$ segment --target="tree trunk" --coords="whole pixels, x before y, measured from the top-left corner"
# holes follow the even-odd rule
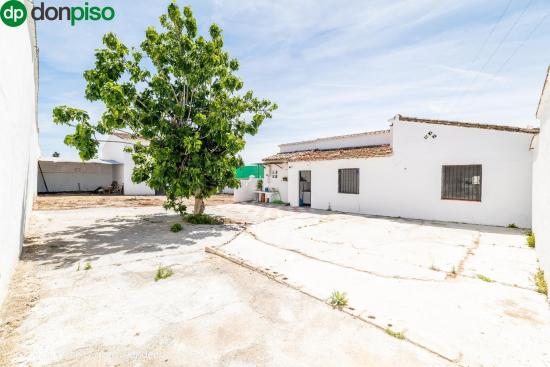
[[[203,214],[205,207],[205,205],[203,200],[204,199],[195,197],[195,200],[193,213],[196,214]]]

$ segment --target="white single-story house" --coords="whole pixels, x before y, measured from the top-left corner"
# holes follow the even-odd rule
[[[451,121],[423,119],[398,115],[390,120],[390,129],[331,137],[280,145],[280,152],[263,159],[266,168],[264,183],[264,189],[279,191],[281,199],[293,206],[308,206],[319,209],[387,216],[504,226],[511,224],[527,228],[531,226],[532,214],[531,201],[532,181],[533,141],[540,129]]]
[[[138,184],[132,183],[131,176],[134,165],[130,152],[124,152],[124,147],[131,145],[141,139],[135,137],[128,133],[120,131],[109,136],[100,146],[100,159],[95,159],[84,161],[77,159],[53,158],[40,158],[38,164],[38,171],[37,184],[39,193],[70,192],[90,192],[102,187],[110,186],[115,181],[122,187],[124,195],[155,195],[155,191],[143,183]]]

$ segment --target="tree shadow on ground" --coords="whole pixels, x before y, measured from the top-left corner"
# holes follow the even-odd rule
[[[52,265],[56,268],[67,268],[80,261],[93,261],[105,255],[151,253],[169,250],[175,250],[195,245],[203,239],[220,237],[226,232],[236,231],[241,228],[237,225],[195,225],[183,223],[183,230],[176,233],[170,232],[170,225],[177,222],[181,223],[181,218],[177,215],[163,215],[146,215],[134,217],[119,217],[97,220],[93,223],[80,226],[70,226],[61,231],[47,233],[39,237],[34,237],[27,240],[24,246],[21,258],[24,260],[37,262],[43,265]]]

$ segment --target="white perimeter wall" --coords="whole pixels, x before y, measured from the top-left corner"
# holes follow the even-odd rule
[[[37,159],[39,155],[38,136],[36,117],[36,103],[37,83],[35,83],[35,66],[36,60],[33,55],[34,41],[34,25],[12,28],[0,24],[0,104],[0,171],[2,175],[0,182],[0,304],[3,302],[10,279],[19,257],[36,190]]]
[[[257,183],[258,179],[256,178],[251,178],[247,179],[243,179],[239,180],[241,185],[233,191],[233,202],[245,202],[254,200]]]
[[[114,177],[120,183],[124,183],[124,195],[154,195],[155,191],[149,187],[144,183],[137,184],[132,182],[131,178],[134,164],[130,153],[123,151],[124,147],[129,146],[131,142],[123,140],[113,135],[107,139],[109,142],[104,143],[102,149],[101,158],[107,160],[113,160],[124,164],[115,170]]]
[[[114,165],[95,163],[61,162],[41,161],[40,165],[43,175],[38,170],[38,192],[42,193],[47,192],[93,191],[100,187],[110,186],[114,178],[114,170],[119,165]],[[46,181],[46,186],[44,183],[43,176]]]
[[[544,271],[546,280],[550,282],[550,114],[547,105],[550,99],[550,95],[545,95],[541,105],[543,113],[539,118],[541,122],[540,133],[536,142],[536,147],[534,155],[533,190],[533,229],[536,240],[536,250],[538,254],[541,267]]]
[[[341,211],[399,217],[428,219],[504,226],[513,223],[521,227],[531,227],[531,170],[532,152],[529,148],[533,134],[529,134],[408,122],[395,122],[393,128],[393,155],[389,157],[309,162],[289,162],[288,183],[288,197],[291,205],[298,206],[298,170],[312,170],[312,208],[330,209]],[[441,200],[441,177],[442,165],[464,165],[481,164],[483,172],[482,183],[482,202]],[[338,194],[338,168],[360,168],[360,195]],[[423,139],[429,130],[436,134],[437,138]]]

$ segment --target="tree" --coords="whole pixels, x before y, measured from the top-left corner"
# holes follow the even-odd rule
[[[245,147],[245,135],[255,135],[264,120],[271,117],[277,105],[266,99],[256,99],[252,91],[242,92],[243,82],[236,74],[240,64],[223,49],[222,29],[214,23],[209,27],[209,39],[197,34],[197,23],[189,6],[182,11],[174,2],[160,18],[162,32],[148,26],[140,49],[126,47],[112,32],[103,36],[104,48],[96,50],[95,68],[83,72],[86,83],[85,96],[90,102],[101,101],[105,106],[105,111],[97,123],[92,124],[87,111],[66,106],[57,106],[53,111],[54,123],[74,126],[74,132],[65,137],[65,144],[77,148],[82,159],[87,160],[96,157],[101,136],[123,129],[142,139],[129,148],[135,165],[131,179],[137,183],[144,182],[152,188],[165,191],[167,198],[166,207],[174,209],[183,215],[185,211],[184,198],[195,197],[194,214],[201,214],[204,210],[204,200],[225,186],[238,187],[234,169],[244,164],[238,153]]]

